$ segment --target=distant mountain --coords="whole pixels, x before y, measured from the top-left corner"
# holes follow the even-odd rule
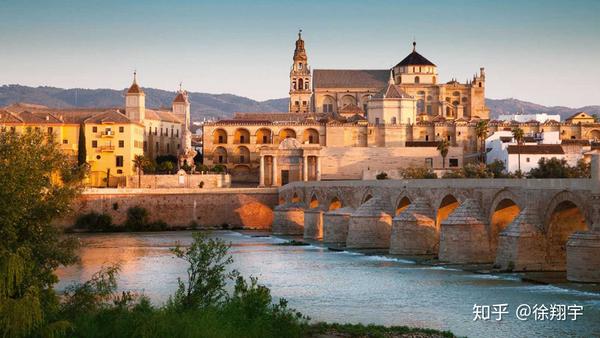
[[[0,107],[20,102],[41,105],[56,108],[89,107],[123,107],[126,88],[122,90],[104,89],[66,89],[50,87],[32,87],[17,85],[5,85],[0,87]],[[270,100],[262,102],[231,94],[214,94],[189,92],[193,120],[200,120],[205,117],[210,118],[222,118],[231,117],[234,112],[279,112],[288,110],[287,99]],[[146,106],[154,108],[171,107],[172,101],[176,94],[175,92],[149,88],[143,88],[146,95]]]
[[[578,108],[574,108],[559,106],[545,106],[529,102],[511,98],[507,99],[486,99],[486,103],[491,111],[491,118],[493,119],[497,118],[500,114],[506,114],[523,113],[527,114],[538,113],[559,114],[562,120],[580,111],[584,111],[590,114],[596,114],[600,115],[600,105],[586,106]]]
[[[0,107],[19,102],[34,104],[58,108],[83,107],[123,107],[125,90],[101,89],[65,89],[50,87],[32,87],[17,85],[2,85],[0,89]],[[281,112],[288,111],[288,99],[284,98],[259,101],[231,94],[214,94],[190,92],[192,115],[192,120],[200,120],[204,118],[229,118],[236,112]],[[512,99],[486,99],[486,103],[491,110],[492,119],[497,118],[500,114],[513,113],[539,113],[560,114],[562,119],[580,111],[585,111],[591,114],[600,114],[600,106],[598,105],[575,108],[556,106],[550,107],[510,98]],[[153,108],[170,107],[172,100],[175,96],[175,92],[149,88],[144,88],[146,95],[146,105]]]

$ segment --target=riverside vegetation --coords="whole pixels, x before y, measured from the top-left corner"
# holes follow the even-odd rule
[[[87,171],[87,165],[63,153],[53,138],[35,129],[23,134],[0,132],[0,249],[0,336],[5,337],[337,337],[453,337],[452,333],[413,328],[309,323],[309,318],[288,307],[285,298],[274,302],[269,289],[252,277],[247,279],[228,267],[233,261],[228,252],[229,246],[221,240],[207,238],[201,233],[194,233],[192,244],[188,247],[177,246],[171,250],[172,254],[188,263],[186,277],[178,280],[178,288],[164,305],[156,306],[146,297],[128,292],[117,292],[118,266],[105,266],[86,282],[69,286],[61,296],[53,289],[58,280],[55,271],[58,266],[76,263],[78,242],[74,237],[67,236],[51,224],[54,219],[65,216],[73,200],[82,189],[82,181]],[[97,224],[113,224],[99,217],[95,214]],[[129,223],[133,230],[140,224]],[[139,216],[134,208],[131,217]]]

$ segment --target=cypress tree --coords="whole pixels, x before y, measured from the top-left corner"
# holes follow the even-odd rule
[[[86,163],[87,152],[86,149],[85,128],[85,124],[81,123],[79,131],[78,148],[78,163],[80,166]]]

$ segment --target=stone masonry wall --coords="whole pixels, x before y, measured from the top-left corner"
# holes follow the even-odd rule
[[[201,227],[220,227],[225,224],[234,227],[240,227],[248,229],[270,229],[273,221],[273,208],[278,202],[278,194],[276,189],[223,188],[219,189],[88,189],[74,202],[72,215],[57,222],[59,226],[68,227],[73,225],[78,215],[94,211],[111,215],[115,224],[121,224],[125,221],[127,209],[134,206],[140,206],[146,208],[149,212],[151,221],[162,220],[172,226],[186,226],[193,222],[197,223]]]

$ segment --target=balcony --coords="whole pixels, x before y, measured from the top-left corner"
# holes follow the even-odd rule
[[[111,138],[114,137],[115,134],[114,131],[110,130],[105,130],[107,131],[102,131],[101,133],[101,137],[107,137]]]
[[[98,148],[98,152],[114,152],[115,148],[115,146],[109,145],[105,145],[103,146],[99,146]]]

